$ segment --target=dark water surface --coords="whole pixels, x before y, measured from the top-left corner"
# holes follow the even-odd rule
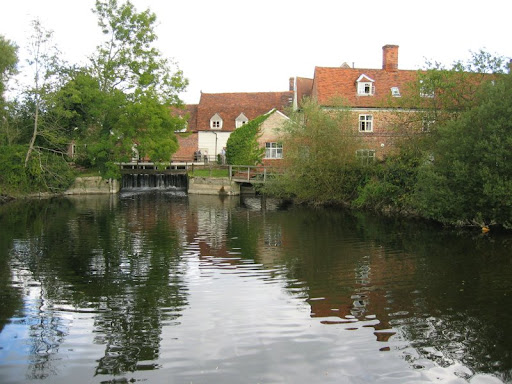
[[[263,206],[258,198],[241,199],[200,196],[177,196],[163,194],[131,194],[17,202],[0,208],[0,383],[214,383],[512,383],[512,237],[498,234],[461,233],[408,221],[391,220],[330,210],[299,207],[280,208],[270,200]]]

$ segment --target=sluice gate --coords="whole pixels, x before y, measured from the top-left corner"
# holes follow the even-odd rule
[[[188,184],[188,178],[186,172],[178,171],[165,171],[154,169],[123,169],[122,171],[121,190],[147,190],[174,191],[187,192]]]

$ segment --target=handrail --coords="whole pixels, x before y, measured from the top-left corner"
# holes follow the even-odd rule
[[[269,175],[275,174],[275,167],[263,166],[234,165],[229,165],[229,176],[230,180],[242,180],[250,182],[266,182]],[[241,177],[235,177],[237,176],[243,176]]]
[[[194,169],[215,168],[228,169],[228,176],[230,181],[234,180],[239,182],[258,183],[265,183],[269,177],[278,173],[279,167],[256,165],[221,165],[213,163],[198,163],[190,162],[165,164],[164,167],[159,169],[158,165],[150,162],[133,162],[129,163],[118,163],[122,173],[186,173],[190,171],[194,172]]]

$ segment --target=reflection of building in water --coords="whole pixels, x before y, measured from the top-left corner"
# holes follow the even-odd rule
[[[218,209],[214,207],[208,207],[204,206],[199,208],[196,213],[198,226],[198,234],[201,240],[205,242],[210,247],[214,249],[221,249],[225,244],[229,216],[229,212],[224,209]]]
[[[371,271],[370,255],[366,255],[360,259],[355,269],[355,282],[357,287],[355,291],[351,298],[353,300],[351,312],[352,316],[360,317],[364,316],[367,310],[369,303],[369,295],[368,288],[371,283],[370,275]]]
[[[282,231],[282,227],[280,223],[264,222],[263,233],[263,238],[258,241],[260,245],[258,254],[260,262],[265,266],[272,268],[278,263],[277,261],[282,255],[283,236]]]
[[[233,256],[228,243],[228,235],[230,222],[232,219],[233,209],[237,206],[238,202],[237,198],[232,197],[206,196],[188,195],[188,205],[186,231],[186,242],[189,244],[196,244],[199,248],[199,258],[212,257],[239,259]]]
[[[281,246],[282,242],[282,239],[281,226],[270,226],[270,225],[264,227],[264,242],[265,246],[272,247],[277,247]]]
[[[360,319],[369,315],[376,316],[381,323],[375,329],[386,329],[390,327],[389,320],[394,308],[411,308],[413,298],[409,296],[411,303],[397,303],[391,292],[385,291],[380,287],[391,286],[395,276],[409,276],[414,273],[415,267],[410,259],[399,254],[388,254],[383,247],[375,245],[368,245],[362,248],[358,243],[352,247],[346,244],[347,248],[335,258],[337,264],[332,266],[326,274],[332,275],[332,281],[338,282],[336,287],[310,282],[306,282],[310,285],[309,298],[323,298],[319,300],[308,300],[311,307],[311,317],[338,317],[343,318],[352,316]],[[407,295],[400,295],[403,300],[407,300]],[[350,255],[349,259],[346,255]]]

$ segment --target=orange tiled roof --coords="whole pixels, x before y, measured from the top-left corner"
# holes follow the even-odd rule
[[[177,116],[184,117],[188,116],[187,124],[188,124],[187,130],[192,131],[196,130],[197,120],[197,114],[198,104],[188,104],[180,108],[174,107],[170,107],[171,114]]]
[[[275,108],[283,113],[292,105],[293,97],[293,91],[286,91],[284,92],[268,92],[246,93],[220,93],[216,94],[202,93],[197,109],[197,116],[195,128],[191,129],[193,124],[189,123],[189,130],[210,130],[210,121],[211,117],[217,114],[223,119],[223,124],[222,131],[235,131],[235,119],[242,113],[250,120],[251,120]]]
[[[417,79],[418,71],[412,70],[404,70],[388,71],[384,69],[368,69],[335,67],[316,67],[313,81],[312,92],[312,96],[322,105],[327,106],[331,105],[336,98],[340,98],[350,107],[382,107],[385,102],[391,95],[391,87],[398,87],[402,93],[407,87],[407,83],[413,82]],[[369,96],[357,94],[357,85],[356,81],[362,74],[374,80],[374,94]]]

